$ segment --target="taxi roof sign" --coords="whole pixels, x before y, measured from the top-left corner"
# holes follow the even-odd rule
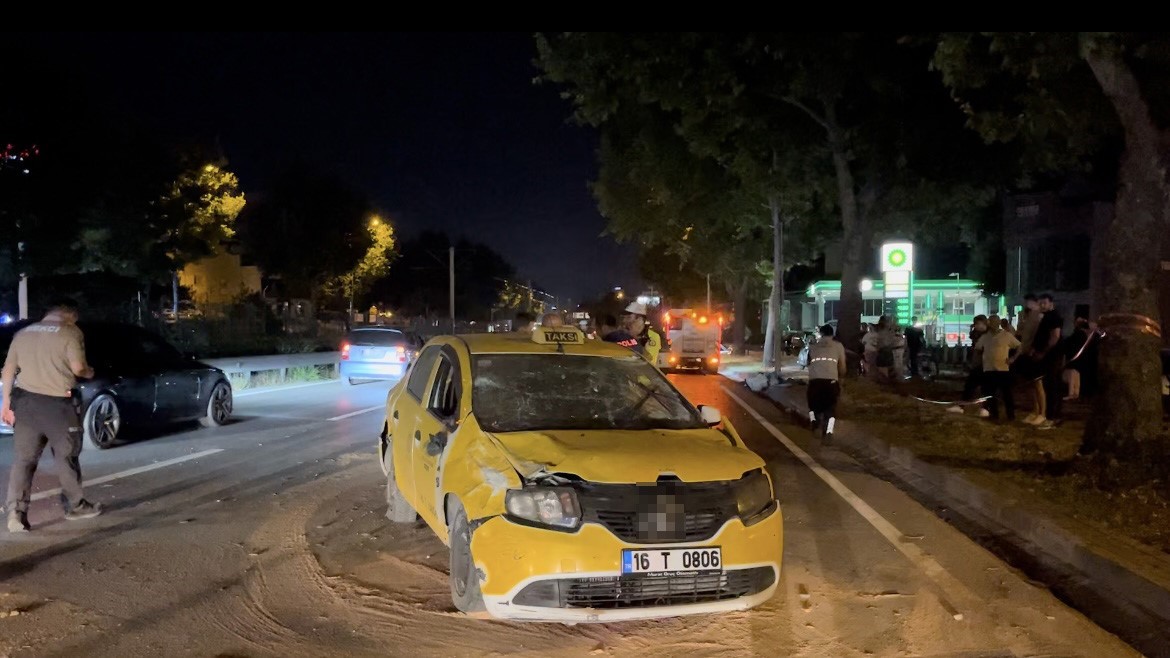
[[[537,327],[533,332],[533,342],[538,344],[559,345],[581,345],[585,344],[585,334],[578,329],[570,327],[558,327],[554,328],[542,327]]]

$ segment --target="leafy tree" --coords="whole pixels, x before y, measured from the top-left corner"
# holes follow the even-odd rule
[[[178,313],[178,271],[185,265],[213,254],[222,243],[235,235],[234,222],[246,203],[236,175],[217,164],[207,163],[190,166],[180,173],[160,200],[151,233],[158,236],[152,243],[153,260],[172,273],[172,310]]]
[[[263,271],[282,280],[287,294],[309,298],[317,303],[330,283],[349,272],[363,259],[374,240],[367,228],[372,209],[366,198],[339,177],[310,170],[302,166],[294,166],[280,175],[271,187],[241,218],[240,234],[246,248]]]
[[[1096,295],[1100,324],[1108,333],[1100,354],[1101,394],[1096,397],[1094,413],[1086,427],[1082,452],[1096,454],[1100,472],[1109,483],[1139,480],[1170,471],[1170,441],[1161,424],[1158,287],[1161,251],[1148,245],[1151,236],[1166,236],[1169,186],[1164,151],[1170,140],[1170,45],[1161,34],[1068,32],[1064,33],[945,33],[937,41],[934,62],[969,118],[969,125],[988,141],[1025,145],[1021,174],[1030,178],[1047,172],[1084,168],[1121,146],[1115,165],[1118,181],[1111,224],[1093,238],[1104,242],[1101,286]]]
[[[548,79],[566,85],[564,96],[573,101],[578,119],[603,130],[647,106],[662,113],[695,154],[712,158],[734,178],[747,199],[754,198],[764,212],[720,217],[750,232],[762,224],[772,233],[773,297],[781,299],[787,261],[783,235],[790,221],[804,221],[824,230],[831,223],[816,215],[831,204],[824,199],[828,191],[837,208],[844,245],[840,326],[843,340],[851,344],[857,337],[861,312],[860,282],[876,239],[888,235],[932,237],[971,219],[991,198],[990,190],[971,174],[972,148],[979,143],[963,130],[961,117],[936,79],[925,70],[930,51],[901,44],[892,34],[805,35],[789,33],[620,35],[576,33],[554,37],[537,36],[540,61]],[[940,166],[939,143],[950,147],[946,157],[968,167]]]
[[[371,243],[362,259],[350,270],[333,281],[330,287],[339,291],[348,301],[349,315],[353,314],[355,297],[365,294],[375,282],[387,274],[395,254],[395,238],[393,228],[390,223],[376,216],[369,220],[367,228]]]

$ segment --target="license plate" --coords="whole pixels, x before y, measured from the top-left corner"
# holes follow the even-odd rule
[[[364,352],[363,356],[367,359],[372,360],[379,360],[383,358],[386,352],[384,349],[373,349],[367,348]]]
[[[722,571],[721,547],[703,547],[697,548],[663,549],[625,549],[622,553],[622,574],[647,574],[652,575],[682,573],[718,573]]]

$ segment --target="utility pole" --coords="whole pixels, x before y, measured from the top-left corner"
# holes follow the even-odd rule
[[[18,243],[18,263],[20,268],[18,290],[18,315],[20,320],[28,319],[29,315],[28,302],[28,278],[24,270],[25,266],[24,251],[25,253],[25,242],[21,239]],[[18,230],[21,228],[21,223],[18,218],[15,225]]]
[[[453,246],[449,248],[449,301],[451,328],[451,333],[455,335],[455,267],[454,263],[455,253],[455,249]]]

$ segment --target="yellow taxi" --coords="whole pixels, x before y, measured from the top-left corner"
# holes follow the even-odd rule
[[[780,575],[783,533],[781,512],[762,459],[746,447],[730,423],[711,407],[693,407],[655,367],[624,347],[589,339],[573,328],[537,328],[534,332],[439,337],[427,343],[406,376],[388,395],[379,452],[386,479],[387,517],[403,524],[421,518],[450,549],[450,589],[454,605],[461,611],[508,619],[565,622],[602,622],[748,609],[772,597]]]

